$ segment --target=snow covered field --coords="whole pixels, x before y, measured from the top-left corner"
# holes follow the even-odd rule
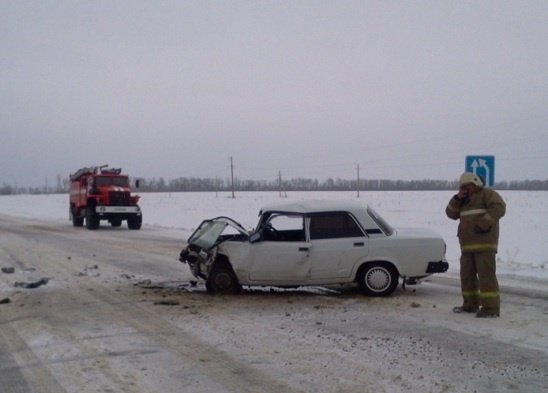
[[[167,235],[186,239],[202,219],[223,215],[231,217],[250,228],[256,226],[258,211],[262,205],[289,200],[320,199],[358,199],[355,191],[342,192],[290,192],[282,198],[277,192],[238,192],[233,199],[229,193],[143,193],[141,201],[144,217],[143,230],[163,231]],[[548,193],[540,191],[502,191],[502,195],[507,204],[507,213],[501,222],[501,235],[498,257],[498,275],[517,276],[543,281],[548,280],[548,199]],[[361,191],[359,199],[371,205],[395,227],[406,227],[410,226],[429,227],[439,232],[447,242],[447,258],[450,264],[450,273],[458,273],[459,250],[456,235],[457,223],[445,217],[444,209],[453,192],[447,191],[400,191],[366,192]],[[45,220],[72,225],[68,220],[68,194],[56,195],[28,195],[0,196],[0,214]],[[109,225],[104,221],[100,225]]]

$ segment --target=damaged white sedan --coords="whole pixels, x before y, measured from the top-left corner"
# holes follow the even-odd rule
[[[236,293],[244,286],[275,286],[280,287],[317,286],[357,283],[362,292],[371,296],[388,296],[394,292],[401,276],[404,283],[413,284],[430,275],[447,271],[448,264],[445,258],[446,244],[440,235],[430,229],[394,229],[369,206],[355,202],[325,201],[307,201],[281,204],[265,207],[260,211],[258,224],[254,231],[248,231],[235,221],[227,217],[219,217],[203,221],[188,240],[188,245],[181,251],[179,261],[188,264],[193,275],[205,280],[207,290],[211,292]]]

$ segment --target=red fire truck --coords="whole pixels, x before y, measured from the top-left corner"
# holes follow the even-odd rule
[[[127,221],[128,228],[132,230],[140,230],[142,223],[142,213],[138,203],[140,196],[131,194],[129,177],[121,172],[121,168],[108,168],[108,164],[103,166],[85,167],[70,175],[70,195],[69,218],[75,227],[83,226],[85,218],[86,228],[93,230],[99,228],[100,220],[106,220],[114,227],[121,226],[123,219]],[[138,189],[138,179],[135,185]]]

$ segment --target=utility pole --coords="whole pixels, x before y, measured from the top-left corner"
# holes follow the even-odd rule
[[[280,199],[282,196],[282,175],[280,170],[278,173],[279,195]]]
[[[234,181],[233,161],[233,159],[234,158],[230,157],[231,176],[231,180],[232,196],[233,200],[235,198]]]
[[[360,195],[360,168],[358,163],[357,168],[357,196],[359,199]]]

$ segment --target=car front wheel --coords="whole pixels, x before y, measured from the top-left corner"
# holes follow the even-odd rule
[[[392,295],[398,284],[398,273],[394,266],[385,262],[370,263],[362,267],[358,273],[357,279],[360,290],[365,294],[371,296],[377,296],[381,297]]]
[[[210,292],[229,294],[232,294],[240,292],[240,287],[236,276],[229,265],[222,263],[224,264],[216,264],[212,269],[209,275],[206,283],[206,287],[209,293]]]

